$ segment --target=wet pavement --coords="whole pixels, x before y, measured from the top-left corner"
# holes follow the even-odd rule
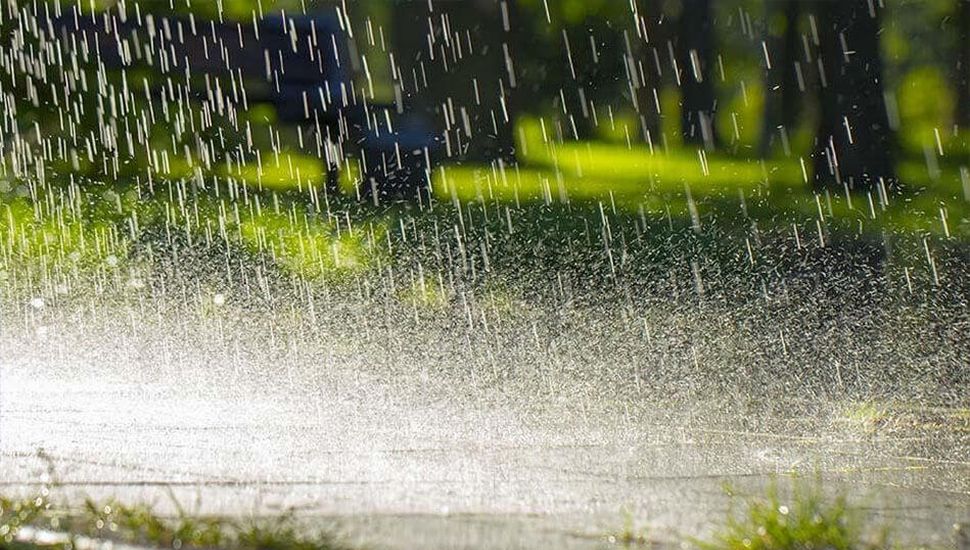
[[[269,515],[291,508],[312,521],[334,526],[353,540],[387,548],[586,548],[603,546],[629,525],[651,539],[671,543],[708,534],[732,506],[727,490],[743,495],[760,495],[774,482],[785,488],[793,471],[808,480],[823,479],[826,491],[845,493],[879,524],[890,525],[906,540],[937,544],[948,542],[954,524],[970,519],[970,473],[965,428],[959,419],[932,429],[899,421],[892,427],[872,427],[839,418],[753,422],[770,430],[739,429],[733,419],[712,420],[695,415],[616,403],[591,404],[582,411],[561,402],[450,400],[440,394],[432,399],[405,387],[396,395],[392,384],[349,376],[301,393],[231,389],[213,381],[179,386],[112,379],[81,380],[68,369],[42,369],[5,361],[0,382],[0,475],[6,492],[28,491],[53,474],[55,498],[116,497],[125,501],[154,503],[161,511],[172,510],[173,498],[191,512]]]

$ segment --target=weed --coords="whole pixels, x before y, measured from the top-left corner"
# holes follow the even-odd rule
[[[807,488],[796,485],[791,498],[784,501],[779,495],[777,486],[772,484],[765,497],[753,500],[747,504],[745,513],[740,516],[730,515],[727,524],[710,542],[701,544],[702,549],[715,550],[866,550],[886,547],[886,533],[881,534],[876,540],[868,540],[864,533],[857,515],[848,505],[845,496],[828,499],[824,498],[818,486]]]

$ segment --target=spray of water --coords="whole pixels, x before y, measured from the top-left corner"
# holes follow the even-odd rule
[[[783,222],[760,228],[752,210],[775,205],[764,163],[738,192],[709,194],[688,184],[656,193],[658,167],[644,164],[650,182],[633,201],[609,193],[578,193],[569,182],[611,172],[568,148],[580,117],[560,89],[564,117],[540,122],[542,140],[519,140],[552,165],[544,172],[507,162],[500,152],[469,181],[464,168],[425,167],[417,200],[389,206],[371,186],[375,159],[352,149],[351,106],[365,110],[366,135],[394,134],[391,112],[367,107],[375,95],[368,56],[354,58],[367,78],[361,89],[330,89],[295,102],[305,120],[288,128],[270,124],[254,100],[261,90],[240,73],[214,77],[171,54],[199,40],[226,69],[243,44],[275,21],[294,50],[320,56],[336,44],[286,18],[255,13],[229,37],[191,17],[157,18],[132,2],[96,13],[57,2],[9,3],[0,10],[9,48],[0,55],[3,112],[0,214],[0,479],[13,492],[36,486],[49,459],[65,493],[156,500],[166,490],[206,512],[271,512],[285,507],[342,519],[348,528],[390,547],[591,545],[575,532],[611,530],[625,513],[671,536],[704,533],[725,509],[724,482],[755,492],[775,474],[816,474],[873,506],[917,541],[933,540],[970,512],[970,447],[966,426],[970,379],[965,246],[950,233],[957,224],[940,208],[937,237],[874,231],[894,196],[881,182],[865,195],[819,193]],[[466,154],[475,136],[509,128],[517,71],[511,38],[502,49],[497,83],[473,80],[470,90],[492,110],[477,119],[449,97],[442,108],[444,158]],[[406,76],[384,44],[384,29],[368,20],[361,29],[343,6],[334,12],[342,32],[387,54],[395,95],[425,95],[419,70]],[[430,17],[428,64],[456,62],[471,36],[447,32],[449,19]],[[706,150],[716,144],[708,112],[693,112],[700,147],[687,166],[714,179]],[[323,180],[338,165],[357,190],[342,198]],[[691,49],[688,87],[704,83],[706,53]],[[637,98],[647,76],[628,51],[627,76]],[[627,150],[662,155],[648,130],[635,148],[626,129]],[[573,79],[581,45],[562,33]],[[285,68],[267,55],[268,84],[277,86]],[[580,121],[598,116],[593,99],[585,98]],[[847,223],[833,213],[833,205],[860,213]],[[503,1],[504,33],[517,14]],[[320,118],[340,110],[329,126]]]

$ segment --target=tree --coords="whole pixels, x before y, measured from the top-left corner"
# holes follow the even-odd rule
[[[815,3],[820,94],[820,118],[813,155],[816,186],[836,184],[840,187],[846,185],[851,189],[867,189],[881,179],[891,185],[895,180],[893,153],[893,137],[888,118],[884,93],[882,61],[879,42],[879,12],[883,9],[873,0],[819,0]]]
[[[634,104],[640,119],[644,139],[654,144],[659,142],[661,134],[661,125],[658,101],[663,79],[661,60],[665,53],[670,31],[664,12],[664,0],[639,0],[635,3],[637,20],[635,58],[635,66],[630,67],[630,71],[635,71],[634,77],[638,86],[635,90]]]
[[[422,115],[444,139],[445,145],[439,154],[442,158],[484,162],[500,159],[507,163],[515,162],[514,121],[521,84],[516,49],[521,21],[516,0],[470,0],[466,2],[443,2],[401,1],[391,3],[394,11],[391,19],[392,51],[400,78],[398,85],[408,110]]]
[[[956,103],[955,124],[962,128],[970,128],[970,0],[956,0],[957,4],[956,17],[956,23],[958,28],[957,53]]]
[[[522,86],[517,72],[516,57],[523,49],[521,45],[522,23],[518,0],[499,0],[499,8],[502,24],[502,43],[500,52],[502,66],[504,70],[504,79],[499,93],[503,95],[499,99],[502,117],[496,133],[490,153],[493,160],[498,160],[513,165],[517,162],[515,128],[515,121],[518,111]]]
[[[799,77],[798,53],[800,42],[798,27],[802,4],[801,0],[765,0],[766,29],[765,48],[765,99],[761,137],[759,145],[759,153],[763,158],[768,156],[778,128],[789,131],[796,122],[801,109],[801,102],[804,83],[800,84]]]
[[[714,36],[711,13],[711,0],[683,0],[679,21],[676,52],[679,72],[679,82],[682,94],[681,119],[682,136],[685,144],[694,145],[702,145],[709,149],[714,148],[718,143],[715,121],[716,98],[712,75],[712,70],[715,64],[714,45]]]

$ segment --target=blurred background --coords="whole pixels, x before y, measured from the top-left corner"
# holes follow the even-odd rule
[[[858,363],[890,388],[915,363],[933,365],[913,376],[950,396],[968,375],[962,365],[970,231],[970,2],[963,0],[666,0],[515,0],[313,1],[83,0],[69,2],[5,0],[2,6],[0,216],[4,289],[12,304],[59,300],[98,288],[156,288],[159,271],[181,273],[180,284],[201,303],[212,302],[205,288],[230,289],[265,279],[302,281],[308,294],[333,285],[350,293],[345,303],[378,295],[431,315],[439,307],[465,312],[464,290],[601,307],[629,322],[658,304],[677,309],[756,307],[760,324],[787,326],[758,333],[789,358],[762,357],[768,380],[782,385],[794,375],[784,365],[818,363],[819,348],[840,358],[814,370],[836,377],[831,365]],[[909,306],[930,329],[906,329],[915,342],[894,351],[913,361],[867,360],[872,336],[888,330],[883,315],[907,324]],[[304,71],[282,63],[289,51],[319,65],[328,76],[287,92]],[[784,335],[821,332],[849,340],[793,343]],[[876,392],[874,379],[857,376],[858,392]],[[756,387],[732,367],[739,385]]]
[[[692,537],[728,508],[725,479],[762,493],[772,476],[809,470],[918,543],[937,547],[970,510],[970,307],[970,0],[0,0],[0,363],[4,478],[16,489],[56,467],[79,492],[161,500],[173,480],[185,502],[205,493],[210,510],[235,513],[260,497],[323,514],[386,518],[388,547],[439,547],[482,546],[478,533],[526,541],[521,547],[578,545],[577,526],[644,517]]]
[[[544,144],[597,144],[631,152],[696,157],[699,148],[719,159],[781,159],[779,166],[804,163],[810,183],[831,184],[835,191],[848,181],[864,190],[881,177],[951,196],[963,194],[960,172],[970,152],[964,129],[969,123],[968,4],[963,0],[832,2],[821,0],[711,1],[444,0],[324,2],[300,1],[231,1],[141,0],[128,7],[145,13],[195,15],[208,20],[241,22],[249,28],[265,14],[314,15],[340,20],[356,99],[396,105],[425,119],[448,145],[434,159],[436,163],[487,163],[497,159],[536,165]],[[34,123],[50,138],[59,106],[51,100],[47,79],[12,78],[6,65],[8,122],[27,128]],[[32,31],[16,36],[17,12],[37,9],[7,2],[6,37],[22,43]],[[63,10],[116,10],[126,2],[63,2]],[[170,132],[156,121],[146,132],[161,134],[152,150],[163,153]],[[81,159],[70,168],[76,173],[98,173],[98,163]],[[833,136],[833,154],[845,177],[837,176],[825,150]],[[295,139],[281,139],[279,147],[303,155]],[[256,110],[254,121],[274,120],[274,112]],[[93,113],[84,113],[83,124],[100,124]],[[147,162],[139,152],[128,155],[135,164]],[[843,152],[842,142],[855,138],[859,141]],[[177,142],[168,154],[181,157]],[[12,62],[27,54],[10,52]],[[107,83],[119,75],[106,73]],[[32,101],[16,101],[22,93]]]

